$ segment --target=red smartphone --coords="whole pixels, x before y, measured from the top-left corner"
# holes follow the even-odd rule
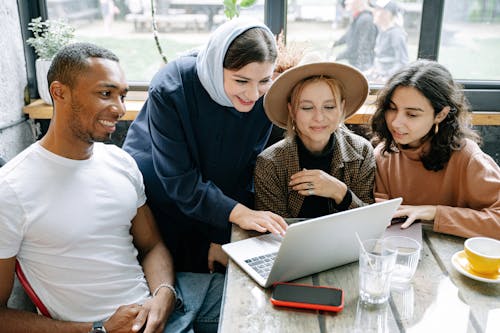
[[[298,308],[329,311],[338,312],[342,311],[344,304],[344,295],[342,290],[338,288],[319,286],[314,286],[302,284],[288,283],[275,283],[271,298],[271,303],[276,306],[293,307]]]

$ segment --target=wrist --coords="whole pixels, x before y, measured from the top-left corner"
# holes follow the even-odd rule
[[[336,209],[339,211],[344,211],[348,209],[352,202],[352,192],[347,188],[345,195],[339,203],[335,202]]]
[[[90,329],[89,333],[107,333],[106,329],[105,329],[103,321],[95,321],[97,322],[93,322],[91,330]]]
[[[173,296],[173,303],[174,305],[177,301],[178,296],[174,286],[172,284],[166,283],[161,283],[161,284],[157,286],[155,290],[153,291],[152,296],[155,297],[161,292],[165,292],[168,293]]]
[[[348,192],[348,188],[346,184],[342,182],[340,182],[340,186],[339,190],[335,191],[333,195],[332,194],[332,198],[338,206],[343,200],[344,200]]]
[[[232,210],[229,216],[229,221],[233,223],[238,224],[237,222],[242,214],[243,214],[243,211],[246,207],[239,203],[237,203]]]
[[[437,211],[437,207],[439,206],[437,206],[433,205],[435,206],[430,206],[430,215],[428,220],[433,221],[436,219]]]

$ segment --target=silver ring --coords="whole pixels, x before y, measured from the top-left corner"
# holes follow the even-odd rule
[[[308,185],[308,189],[313,189],[314,188],[314,184],[311,182],[309,182]]]
[[[314,190],[312,189],[308,189],[308,195],[311,195],[309,196],[314,195]]]

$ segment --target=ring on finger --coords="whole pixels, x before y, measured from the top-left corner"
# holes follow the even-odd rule
[[[314,184],[311,182],[310,182],[306,185],[308,185],[308,189],[310,190],[314,188]]]
[[[311,195],[309,196],[314,195],[314,190],[312,189],[308,189],[308,195]]]

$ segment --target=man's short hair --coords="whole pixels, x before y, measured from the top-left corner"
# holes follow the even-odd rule
[[[73,43],[61,49],[55,56],[49,69],[47,77],[49,86],[53,81],[58,81],[72,88],[74,87],[77,77],[87,70],[89,66],[87,59],[91,57],[108,59],[114,61],[119,62],[119,58],[114,53],[109,50],[91,43]]]

